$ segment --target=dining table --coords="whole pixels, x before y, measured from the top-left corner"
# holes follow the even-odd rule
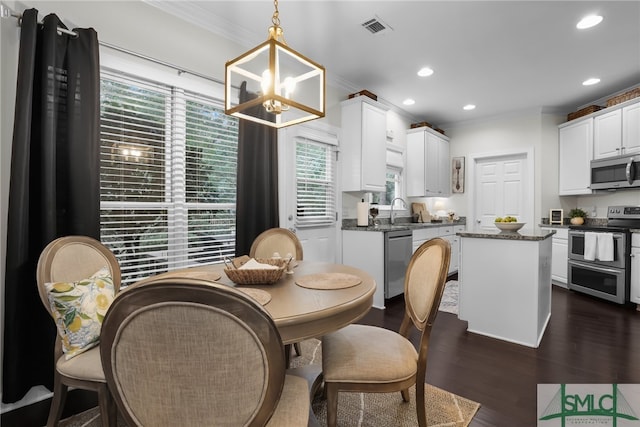
[[[233,282],[225,273],[226,264],[212,264],[178,269],[152,276],[135,283],[134,287],[156,279],[173,277],[192,278],[212,281],[234,287],[257,299],[272,317],[279,331],[283,344],[291,344],[311,338],[317,338],[355,322],[364,316],[372,306],[377,283],[367,272],[347,265],[323,262],[296,260],[277,282],[270,284],[240,285]]]

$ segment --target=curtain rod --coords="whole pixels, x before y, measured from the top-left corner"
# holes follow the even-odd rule
[[[162,60],[161,60],[145,55],[120,47],[113,45],[109,43],[99,41],[100,45],[114,50],[146,60],[177,70],[179,74],[185,73],[193,75],[200,78],[214,82],[219,84],[224,85],[224,81],[215,78],[198,72],[189,70]]]
[[[4,4],[0,4],[0,16],[4,18],[12,17],[17,19],[18,23],[18,26],[21,26],[22,14],[15,12]],[[62,27],[57,27],[58,32],[70,35],[76,37],[77,33]],[[43,25],[42,21],[38,21],[38,25]]]
[[[193,75],[200,78],[224,85],[224,81],[206,75],[198,72],[189,70],[161,60],[145,55],[105,42],[99,41],[99,45],[111,49],[165,66],[177,70],[179,75],[185,73]],[[22,14],[15,12],[0,2],[0,17],[5,18],[11,17],[16,18],[18,22],[18,26],[21,26]],[[56,31],[76,37],[77,33],[64,28],[58,27]],[[40,20],[38,24],[43,25]]]

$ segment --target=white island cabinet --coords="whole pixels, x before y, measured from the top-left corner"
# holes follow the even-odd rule
[[[468,331],[530,347],[538,348],[551,315],[551,274],[552,232],[513,233],[479,231],[475,232],[457,232],[461,239],[459,278],[459,318],[468,322]]]

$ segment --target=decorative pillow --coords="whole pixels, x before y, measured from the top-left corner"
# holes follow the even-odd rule
[[[50,304],[62,342],[63,351],[67,360],[98,345],[102,322],[107,311],[115,296],[113,281],[108,267],[103,267],[89,278],[74,282],[45,283]]]

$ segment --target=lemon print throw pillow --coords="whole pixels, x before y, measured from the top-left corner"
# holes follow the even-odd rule
[[[62,347],[67,360],[89,349],[98,345],[102,323],[105,315],[114,298],[115,293],[113,282],[110,271],[107,267],[103,267],[89,278],[73,282],[67,282],[45,283],[51,308],[62,342]]]

